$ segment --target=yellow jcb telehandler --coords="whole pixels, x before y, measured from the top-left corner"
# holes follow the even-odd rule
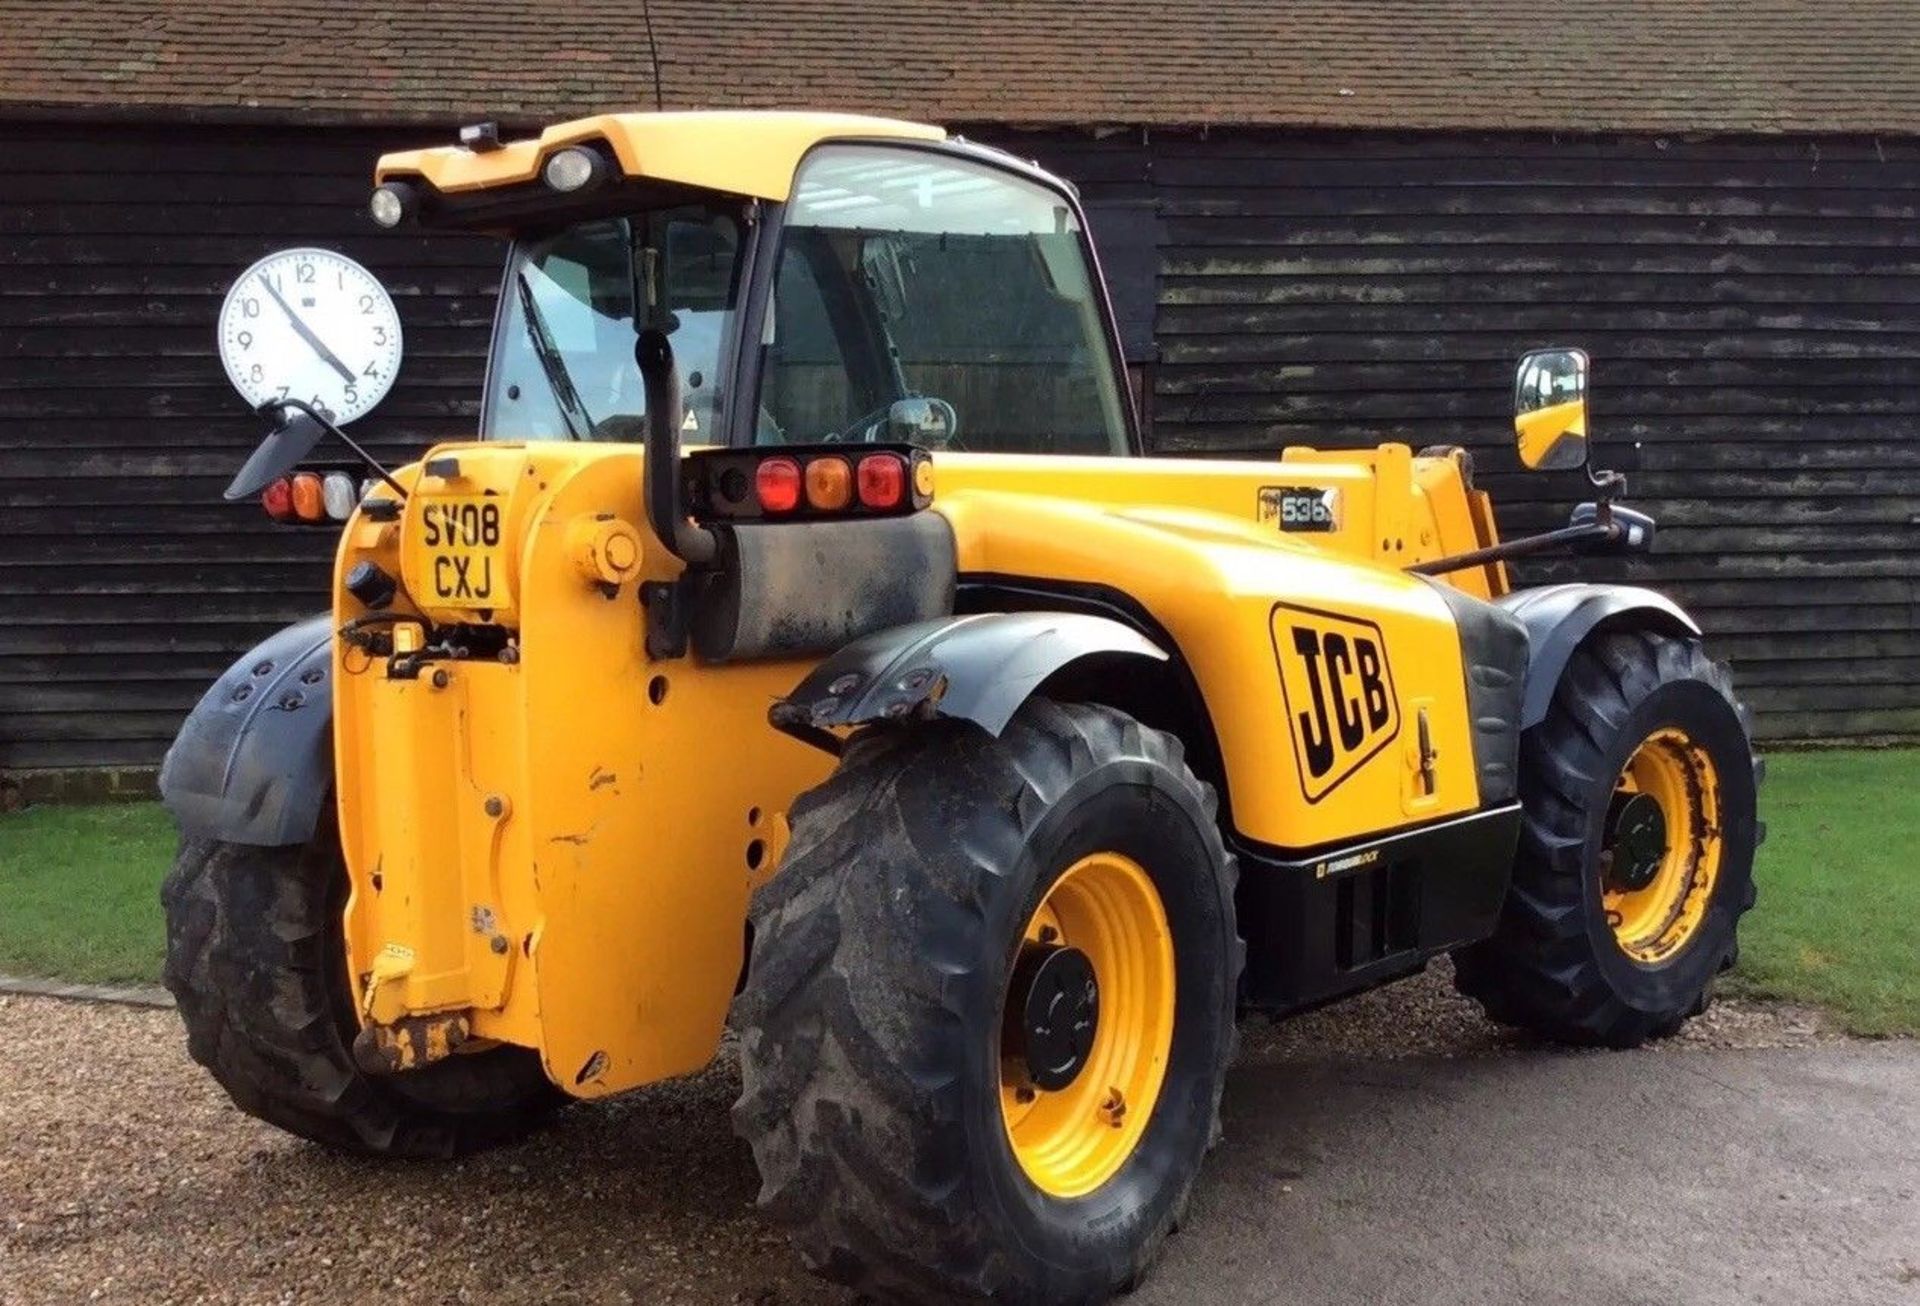
[[[243,1109],[303,1137],[362,1154],[439,1157],[521,1134],[566,1100],[597,1098],[702,1068],[736,1029],[743,1086],[732,1120],[760,1167],[762,1206],[822,1274],[886,1299],[1093,1303],[1137,1281],[1182,1213],[1208,1147],[1241,1013],[1284,1014],[1412,974],[1442,952],[1493,1019],[1578,1043],[1626,1047],[1669,1034],[1706,1006],[1753,896],[1757,770],[1744,711],[1685,611],[1647,590],[1577,583],[1511,593],[1506,560],[1547,549],[1646,550],[1654,529],[1587,460],[1587,358],[1571,348],[1528,355],[1515,388],[1522,460],[1587,476],[1596,494],[1563,530],[1502,543],[1464,452],[1396,446],[1226,462],[1143,457],[1102,279],[1073,188],[1017,158],[915,123],[819,114],[668,113],[595,116],[507,142],[492,130],[380,160],[370,211],[383,226],[497,234],[507,248],[478,436],[372,476],[340,531],[330,612],[274,635],[223,674],[183,727],[161,779],[184,840],[166,887],[170,983],[196,1056]],[[289,394],[228,497],[269,496],[323,438],[350,443],[323,407]]]

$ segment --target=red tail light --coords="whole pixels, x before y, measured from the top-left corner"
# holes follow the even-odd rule
[[[802,474],[798,463],[789,457],[767,458],[759,464],[755,473],[755,493],[762,511],[772,514],[782,514],[795,510],[800,502],[802,490]]]
[[[860,502],[869,509],[884,510],[899,507],[905,499],[907,483],[906,461],[901,455],[890,453],[877,453],[862,458],[857,467],[857,491]]]
[[[261,501],[263,509],[274,521],[286,521],[292,518],[294,514],[291,483],[289,478],[282,476],[269,483],[262,492]]]

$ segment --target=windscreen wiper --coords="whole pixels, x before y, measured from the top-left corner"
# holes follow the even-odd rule
[[[591,438],[595,425],[578,392],[553,340],[526,273],[522,270],[516,274],[518,294],[529,337],[558,406],[570,437],[577,441]],[[576,422],[576,414],[585,428],[584,434]]]

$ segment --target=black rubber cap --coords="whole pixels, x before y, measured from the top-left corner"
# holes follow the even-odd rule
[[[1085,954],[1071,947],[1038,948],[1029,946],[1017,965],[1011,994],[1019,999],[1020,1043],[1033,1085],[1044,1091],[1057,1091],[1070,1085],[1084,1068],[1097,1031],[1099,998],[1095,973]]]
[[[350,568],[343,585],[349,593],[369,610],[380,610],[390,605],[397,593],[397,581],[375,563],[363,560]]]

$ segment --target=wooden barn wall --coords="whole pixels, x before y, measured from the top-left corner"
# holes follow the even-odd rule
[[[977,130],[1076,179],[1085,197],[1160,452],[1267,456],[1286,444],[1459,443],[1474,449],[1510,532],[1557,524],[1580,494],[1577,479],[1517,475],[1506,444],[1511,358],[1539,342],[1581,343],[1595,356],[1595,416],[1605,458],[1630,472],[1634,501],[1663,517],[1658,554],[1622,565],[1550,564],[1536,578],[1602,573],[1666,587],[1700,612],[1775,738],[1920,732],[1920,434],[1920,148],[1909,142],[1643,142],[1366,134],[1042,135]],[[356,431],[396,459],[472,428],[499,256],[486,240],[387,235],[362,216],[372,158],[434,132],[215,128],[106,129],[12,123],[0,138],[0,554],[0,769],[152,764],[208,680],[263,633],[320,605],[331,535],[271,527],[252,505],[222,505],[218,491],[259,434],[214,354],[214,316],[231,277],[259,254],[302,242],[339,248],[366,263],[392,288],[408,336],[401,382]]]
[[[1509,533],[1559,526],[1585,489],[1579,476],[1521,474],[1508,445],[1513,359],[1527,347],[1570,342],[1592,353],[1596,457],[1628,472],[1632,501],[1662,521],[1655,555],[1618,565],[1569,560],[1526,569],[1528,580],[1610,577],[1663,587],[1695,611],[1756,710],[1760,732],[1771,739],[1920,733],[1920,144],[1910,140],[1618,140],[1229,132],[1038,143],[1033,151],[1081,179],[1088,199],[1131,209],[1122,233],[1158,246],[1157,312],[1150,386],[1153,444],[1162,453],[1266,456],[1290,443],[1361,447],[1385,440],[1469,446]]]
[[[340,249],[367,264],[392,289],[405,329],[405,368],[392,394],[353,432],[399,458],[433,437],[472,428],[500,263],[488,241],[387,235],[364,217],[373,158],[384,148],[419,143],[422,133],[83,128],[8,123],[0,135],[0,434],[0,769],[153,764],[211,678],[267,631],[322,608],[333,532],[273,527],[255,504],[224,505],[219,493],[263,429],[229,385],[215,350],[215,319],[227,286],[252,259],[277,248],[309,243]]]

